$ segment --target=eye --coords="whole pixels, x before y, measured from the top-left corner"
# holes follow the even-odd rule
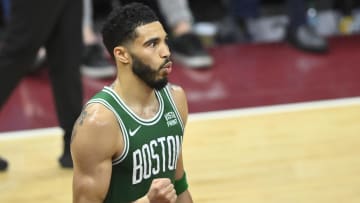
[[[149,47],[153,47],[152,48],[156,47],[157,43],[154,41],[149,43]]]
[[[158,45],[159,41],[158,39],[152,39],[148,41],[145,43],[145,46],[150,48],[154,48]]]

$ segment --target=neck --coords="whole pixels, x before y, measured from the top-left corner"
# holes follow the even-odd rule
[[[155,89],[151,88],[140,79],[137,76],[124,74],[119,73],[117,77],[112,86],[114,90],[121,98],[126,104],[130,108],[139,116],[143,118],[150,118],[155,115],[159,107],[159,103],[157,99],[155,93]]]
[[[151,100],[156,99],[155,94],[155,89],[151,88],[146,84],[142,81],[138,81],[136,82],[133,80],[126,79],[120,80],[122,79],[118,78],[114,81],[113,86],[113,88],[115,91],[125,102],[130,103],[138,103],[144,105],[145,105],[151,101]]]

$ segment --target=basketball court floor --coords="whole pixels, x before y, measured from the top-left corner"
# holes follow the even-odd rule
[[[170,80],[185,89],[189,102],[190,116],[185,134],[183,154],[191,191],[195,202],[204,203],[213,202],[282,203],[295,202],[299,203],[326,202],[330,203],[347,202],[360,202],[360,60],[360,36],[330,37],[330,52],[324,56],[300,52],[284,43],[274,43],[218,46],[210,49],[215,61],[214,67],[207,70],[194,70],[175,64]],[[61,169],[57,162],[61,147],[61,131],[58,127],[46,71],[44,70],[39,73],[26,77],[21,83],[0,113],[0,154],[10,161],[9,171],[0,174],[0,203],[71,202],[71,186],[72,170]],[[84,77],[85,99],[89,98],[104,85],[110,84],[112,80],[95,80]]]

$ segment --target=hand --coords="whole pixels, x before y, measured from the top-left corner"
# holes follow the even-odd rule
[[[174,186],[168,178],[159,178],[153,180],[149,190],[147,194],[147,197],[150,203],[175,203],[177,198],[176,192],[174,188]]]

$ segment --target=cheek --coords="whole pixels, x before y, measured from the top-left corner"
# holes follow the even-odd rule
[[[144,64],[148,65],[149,66],[154,70],[158,69],[160,65],[164,62],[159,58],[161,57],[156,57],[156,54],[147,54],[149,55],[145,55],[142,60]]]

